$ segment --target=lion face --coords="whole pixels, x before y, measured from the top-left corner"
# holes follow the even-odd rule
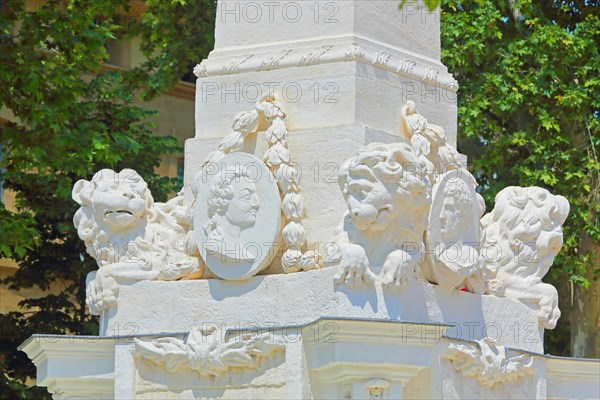
[[[388,190],[382,182],[376,179],[349,179],[347,186],[347,193],[346,197],[349,211],[350,221],[358,230],[369,230],[378,231],[385,230],[388,226],[392,218],[394,209],[393,204],[394,200]]]
[[[77,182],[73,190],[73,197],[82,207],[90,210],[93,215],[93,219],[101,229],[107,232],[121,232],[128,231],[142,223],[153,204],[153,200],[146,183],[135,171],[126,168],[119,173],[108,169],[104,169],[95,174],[91,181],[81,180]]]
[[[408,210],[426,209],[429,204],[429,187],[422,177],[421,171],[423,166],[416,157],[408,144],[404,143],[387,144],[373,143],[368,146],[355,157],[347,161],[340,171],[339,182],[348,205],[348,213],[351,224],[359,230],[364,231],[385,231],[398,221]],[[410,220],[414,215],[405,215],[405,219]]]
[[[107,225],[115,230],[125,230],[138,223],[139,219],[143,218],[146,210],[146,203],[145,199],[148,194],[148,190],[146,182],[136,173],[128,174],[117,174],[112,171],[101,176],[99,181],[95,181],[96,187],[92,199],[96,220]]]

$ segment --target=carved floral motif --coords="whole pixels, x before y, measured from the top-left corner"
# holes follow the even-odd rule
[[[239,57],[229,62],[229,64],[223,66],[221,70],[222,74],[231,74],[238,73],[240,69],[240,66],[253,57],[255,57],[252,55],[248,55],[240,57]]]
[[[416,65],[416,61],[415,63],[414,61],[404,58],[399,61],[397,69],[398,74],[399,73],[406,73],[408,74],[412,72]]]
[[[427,67],[425,73],[424,80],[436,83],[438,81],[439,69],[430,67]]]
[[[199,78],[208,76],[206,61],[207,60],[202,60],[201,62],[194,67],[193,72],[195,76]]]
[[[135,337],[136,355],[162,366],[169,372],[176,372],[183,369],[190,369],[201,375],[219,376],[234,368],[256,369],[263,359],[273,357],[276,353],[284,350],[283,340],[272,333],[248,334],[237,336],[229,340],[223,340],[219,331],[215,330],[208,332],[195,329],[188,333],[186,338],[164,337],[147,341]]]
[[[507,356],[505,347],[498,345],[494,339],[488,337],[476,342],[479,345],[451,343],[447,349],[442,353],[441,357],[450,361],[456,371],[466,378],[473,378],[480,384],[486,388],[490,388],[498,384],[515,381],[522,377],[529,375],[533,372],[533,356],[524,354],[512,357]]]
[[[293,50],[285,50],[270,56],[263,60],[259,66],[256,70],[259,71],[265,71],[275,69],[279,67],[281,61],[285,59]]]

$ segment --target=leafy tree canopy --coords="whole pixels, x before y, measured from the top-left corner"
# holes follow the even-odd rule
[[[593,255],[600,242],[600,227],[598,219],[600,208],[600,62],[599,49],[600,19],[598,15],[598,1],[590,0],[569,1],[527,0],[480,0],[476,1],[442,1],[442,61],[461,84],[458,99],[459,138],[468,138],[459,142],[459,149],[468,154],[489,209],[494,203],[494,197],[502,188],[512,185],[545,187],[553,193],[566,196],[571,205],[571,211],[564,228],[564,245],[546,279],[559,289],[563,314],[556,331],[546,331],[546,348],[550,353],[567,355],[569,351],[569,323],[576,324],[570,311],[572,290],[584,297],[592,281],[596,287],[600,261]],[[593,338],[596,322],[588,321]]]
[[[90,179],[94,172],[104,168],[120,169],[134,166],[148,183],[156,200],[163,200],[180,183],[154,173],[161,156],[181,152],[175,137],[152,135],[152,113],[139,105],[139,100],[150,100],[171,87],[189,70],[193,62],[202,59],[212,47],[214,27],[214,2],[201,0],[171,1],[148,0],[144,2],[141,17],[135,15],[129,3],[121,0],[50,0],[43,3],[10,0],[1,2],[0,37],[0,107],[12,117],[1,127],[2,173],[3,188],[16,192],[16,210],[9,210],[0,204],[0,257],[15,259],[20,266],[15,275],[5,280],[11,289],[37,288],[42,292],[61,284],[65,289],[60,293],[22,301],[23,312],[13,312],[1,315],[2,338],[0,349],[0,398],[6,399],[50,397],[44,388],[27,389],[25,378],[34,376],[34,368],[24,353],[15,351],[18,344],[35,332],[53,333],[97,334],[97,322],[86,313],[84,280],[87,273],[96,268],[95,261],[88,256],[71,222],[77,206],[71,199],[71,187],[80,178]],[[125,40],[134,36],[141,37],[147,61],[139,67],[129,71],[108,70],[102,66],[108,58],[106,47],[111,40]]]

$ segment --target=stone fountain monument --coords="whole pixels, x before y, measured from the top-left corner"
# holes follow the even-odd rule
[[[98,261],[98,269],[87,278],[87,303],[91,313],[101,316],[99,337],[34,335],[21,346],[38,368],[38,385],[46,386],[56,399],[279,399],[576,398],[597,397],[598,360],[576,360],[542,355],[544,330],[554,328],[560,315],[556,288],[542,282],[562,244],[562,226],[570,210],[565,198],[538,187],[507,187],[498,194],[492,211],[487,214],[474,177],[466,170],[466,158],[456,151],[456,82],[440,61],[439,12],[428,12],[418,3],[409,3],[400,11],[397,1],[336,1],[263,2],[218,1],[215,49],[196,68],[196,136],[186,142],[184,188],[168,203],[156,203],[142,177],[133,170],[101,170],[90,180],[81,180],[73,187],[73,198],[80,206],[73,221],[90,255]]]

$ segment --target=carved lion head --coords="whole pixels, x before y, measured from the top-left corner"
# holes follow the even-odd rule
[[[383,231],[389,228],[390,224],[398,222],[399,217],[403,215],[400,223],[405,222],[405,228],[412,230],[420,230],[425,228],[426,216],[430,202],[430,185],[424,176],[424,163],[417,158],[409,144],[405,143],[384,144],[380,143],[371,143],[354,157],[346,161],[340,169],[338,181],[348,206],[350,222],[358,229],[364,231]]]
[[[507,187],[497,194],[493,211],[482,218],[485,238],[484,245],[488,247],[496,246],[500,253],[487,262],[495,265],[491,269],[503,268],[521,265],[529,267],[519,269],[521,276],[525,277],[531,275],[536,271],[542,272],[541,276],[545,275],[552,264],[563,243],[562,225],[568,216],[569,210],[569,203],[563,196],[553,195],[547,190],[539,187]],[[539,276],[539,272],[534,273]]]
[[[81,206],[74,215],[74,224],[80,237],[86,245],[88,253],[94,257],[100,264],[104,261],[118,259],[120,250],[114,249],[115,255],[104,254],[101,249],[109,245],[109,238],[115,235],[124,235],[134,232],[139,235],[143,235],[144,228],[154,208],[154,201],[146,183],[136,171],[129,169],[124,169],[118,173],[109,169],[103,169],[95,174],[91,180],[80,180],[73,186],[72,198]]]

